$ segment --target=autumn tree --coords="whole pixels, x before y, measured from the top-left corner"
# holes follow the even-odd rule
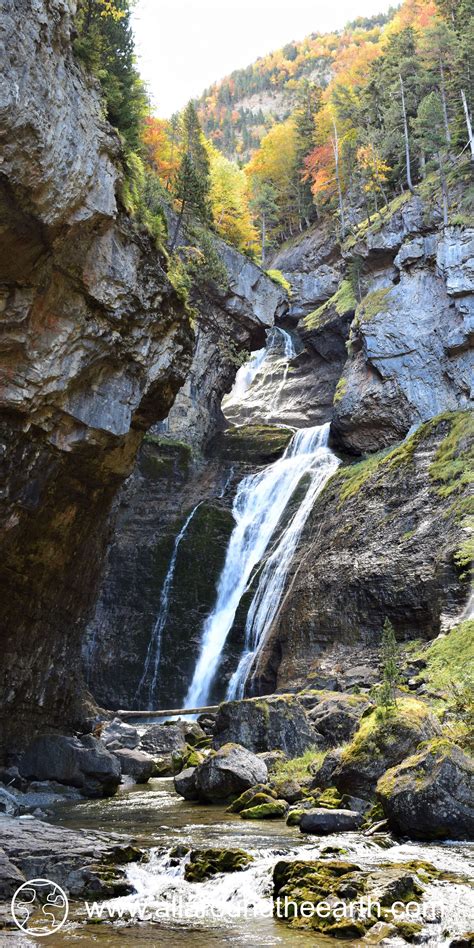
[[[210,166],[210,200],[215,229],[227,241],[235,246],[240,250],[252,252],[256,248],[257,236],[252,220],[249,204],[249,188],[248,179],[245,172],[219,152],[213,146],[209,146]]]
[[[373,144],[368,144],[359,147],[357,154],[357,162],[363,186],[363,190],[366,195],[373,197],[376,211],[378,211],[378,203],[379,197],[382,197],[387,206],[387,199],[385,188],[388,179],[388,175],[390,168],[378,152]],[[369,220],[370,222],[370,213],[368,213]]]

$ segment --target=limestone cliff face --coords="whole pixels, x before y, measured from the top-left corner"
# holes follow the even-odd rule
[[[131,468],[144,431],[154,422],[165,417],[186,374],[192,353],[192,331],[149,237],[136,229],[116,199],[121,170],[119,140],[103,120],[99,93],[74,62],[70,42],[72,5],[64,0],[38,0],[33,5],[17,0],[4,4],[1,25],[6,78],[0,103],[1,296],[0,347],[0,409],[2,484],[0,599],[4,685],[2,696],[2,732],[9,742],[29,729],[69,724],[81,714],[79,656],[84,619],[93,599],[103,557],[110,503]]]
[[[474,424],[468,413],[460,412],[431,421],[400,446],[388,454],[339,469],[318,499],[304,532],[284,601],[255,669],[254,690],[266,692],[295,685],[298,680],[304,681],[311,668],[316,677],[319,659],[335,646],[347,646],[346,661],[352,646],[378,644],[385,616],[392,621],[399,639],[430,638],[449,627],[462,614],[469,596],[469,578],[457,555],[470,534],[462,511],[468,501],[469,487],[458,475],[473,454]],[[447,462],[445,467],[439,468],[440,456]]]

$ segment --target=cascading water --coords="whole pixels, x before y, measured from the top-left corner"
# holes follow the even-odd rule
[[[201,500],[193,509],[185,521],[180,531],[176,537],[170,562],[160,595],[159,611],[154,625],[147,652],[143,673],[136,691],[135,700],[139,701],[144,689],[152,668],[151,678],[147,690],[148,710],[152,710],[157,682],[161,655],[162,635],[169,615],[170,595],[174,577],[179,546],[196,512],[201,504]]]
[[[256,566],[261,563],[281,523],[285,511],[296,489],[307,474],[309,481],[303,497],[280,538],[276,549],[268,561],[268,597],[266,579],[262,584],[263,572],[254,601],[259,599],[254,610],[255,620],[246,639],[245,659],[263,641],[268,625],[276,615],[293,553],[315,497],[338,466],[338,461],[327,447],[329,425],[299,430],[293,437],[282,458],[256,474],[244,478],[238,488],[233,507],[233,512],[236,523],[230,539],[223,569],[219,580],[215,607],[203,626],[200,653],[185,701],[185,707],[194,707],[206,704],[228,635],[232,627],[240,600],[246,591]],[[277,550],[288,560],[278,563]],[[270,595],[276,597],[270,606]]]
[[[222,406],[224,414],[232,423],[239,424],[239,417],[243,407],[247,407],[247,412],[254,416],[253,420],[265,421],[269,419],[278,403],[286,382],[290,366],[290,362],[296,354],[293,338],[290,333],[279,327],[273,327],[267,334],[267,345],[253,354],[248,362],[238,370],[232,392],[223,399]]]
[[[255,659],[277,614],[283,595],[285,583],[300,536],[317,497],[330,477],[338,467],[339,461],[327,447],[330,427],[328,423],[320,428],[300,430],[294,437],[290,447],[296,457],[306,448],[313,460],[309,468],[310,480],[305,493],[297,509],[281,536],[275,548],[267,560],[260,576],[256,592],[250,606],[246,622],[244,652],[237,668],[229,683],[227,698],[243,697],[248,676]]]

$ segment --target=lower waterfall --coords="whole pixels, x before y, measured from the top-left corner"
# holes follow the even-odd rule
[[[276,545],[264,565],[248,615],[244,652],[228,690],[234,695],[243,691],[252,660],[279,608],[288,571],[301,533],[316,497],[338,466],[338,460],[328,448],[329,424],[296,431],[282,458],[255,474],[245,477],[239,484],[233,506],[235,526],[230,538],[224,565],[218,584],[216,602],[213,610],[204,623],[201,638],[200,652],[185,702],[187,708],[206,704],[238,606],[253,577],[255,568],[262,564],[273,539]],[[279,536],[285,510],[305,477],[308,482],[295,510]]]

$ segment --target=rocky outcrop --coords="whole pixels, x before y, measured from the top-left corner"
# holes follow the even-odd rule
[[[6,77],[0,107],[2,233],[1,237],[2,281],[0,422],[2,475],[1,562],[1,605],[2,649],[7,676],[2,696],[2,737],[20,741],[29,730],[72,723],[84,717],[79,657],[84,620],[94,597],[103,559],[110,504],[131,469],[145,428],[166,416],[190,363],[192,335],[186,315],[166,276],[152,239],[138,229],[121,208],[118,197],[121,175],[119,139],[103,121],[101,100],[95,84],[87,81],[72,56],[70,5],[63,0],[40,0],[33,8],[21,1],[8,3],[2,17]]]
[[[332,665],[333,670],[355,661],[352,649],[357,643],[378,644],[385,616],[391,619],[399,639],[431,638],[450,625],[462,613],[469,595],[469,581],[462,563],[464,546],[469,543],[469,531],[462,514],[468,496],[467,473],[473,438],[472,417],[464,412],[435,419],[390,453],[340,468],[319,497],[305,529],[282,608],[261,651],[253,685],[267,692],[320,678],[319,667]]]
[[[461,227],[448,227],[441,231],[426,229],[421,201],[417,198],[406,203],[378,229],[371,228],[349,251],[357,255],[368,272],[364,282],[364,295],[357,307],[349,342],[350,354],[336,392],[333,429],[342,447],[358,454],[378,450],[405,436],[412,427],[447,410],[472,409],[471,363],[474,334],[474,230]]]
[[[392,829],[401,834],[423,839],[472,839],[474,835],[474,761],[458,747],[447,740],[436,739],[427,743],[416,754],[405,759],[400,765],[389,770],[381,777],[377,785],[377,794]]]
[[[281,750],[290,758],[300,756],[308,749],[317,745],[321,740],[319,734],[312,728],[304,709],[296,697],[291,695],[282,695],[267,698],[225,702],[219,706],[214,731],[214,746],[219,747],[229,742],[236,742],[256,753],[277,749]]]
[[[0,816],[0,831],[2,842],[0,853],[0,896],[11,897],[15,891],[24,881],[38,878],[56,882],[65,889],[71,898],[113,898],[133,892],[133,886],[127,881],[124,867],[127,863],[139,860],[144,854],[125,840],[119,842],[102,834],[75,832],[69,829],[49,824],[33,818],[23,821]]]
[[[327,225],[318,223],[301,236],[288,241],[273,256],[270,263],[272,269],[280,270],[289,283],[291,294],[288,316],[295,321],[308,314],[331,297],[336,291],[340,282],[343,265],[336,238]]]

